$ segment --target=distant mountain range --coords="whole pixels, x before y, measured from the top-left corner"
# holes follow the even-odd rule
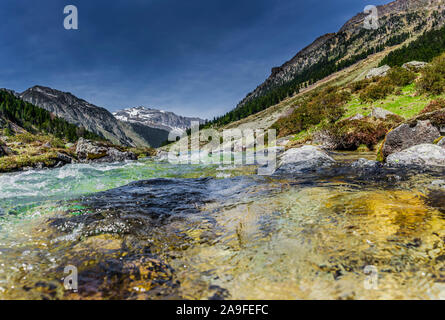
[[[168,135],[171,130],[185,130],[190,127],[191,121],[205,122],[202,119],[181,117],[173,113],[140,107],[127,109],[117,112],[114,115],[104,108],[92,104],[69,93],[42,86],[34,86],[21,93],[17,93],[11,90],[4,89],[23,100],[48,111],[56,116],[65,120],[77,126],[82,127],[107,139],[113,143],[126,146],[144,146],[159,147],[168,139]]]
[[[204,124],[205,120],[199,118],[185,117],[177,115],[174,113],[140,106],[140,107],[129,108],[112,113],[119,120],[126,122],[143,124],[150,127],[170,131],[174,130],[179,131],[184,131],[191,127],[193,121]]]

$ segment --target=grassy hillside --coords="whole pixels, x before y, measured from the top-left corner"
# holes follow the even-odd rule
[[[363,79],[356,81],[339,84],[339,81],[332,80],[317,88],[300,96],[292,102],[293,112],[277,120],[271,127],[277,130],[279,137],[292,136],[293,144],[303,143],[309,141],[317,143],[329,136],[330,141],[338,150],[375,149],[388,131],[403,122],[420,114],[445,108],[445,55],[438,56],[423,70],[408,70],[398,67],[393,67],[385,77],[377,77],[369,80]],[[384,119],[379,119],[370,116],[374,108],[381,108],[394,114]]]

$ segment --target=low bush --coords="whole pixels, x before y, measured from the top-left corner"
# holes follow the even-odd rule
[[[282,137],[291,134],[298,133],[322,122],[333,123],[340,119],[345,114],[344,105],[350,98],[350,93],[344,90],[339,91],[337,87],[329,87],[316,93],[315,93],[294,110],[291,114],[278,120],[271,128],[276,129],[278,133],[278,137]]]
[[[431,94],[436,95],[442,94],[445,90],[445,55],[441,55],[433,60],[428,66],[423,69],[421,73],[422,75],[417,84],[418,90],[422,93],[427,93]]]
[[[416,74],[413,72],[401,67],[392,67],[388,72],[387,76],[389,80],[393,85],[401,87],[411,84],[416,78]]]
[[[378,82],[370,84],[369,86],[360,93],[360,98],[362,101],[369,102],[386,98],[386,96],[394,92],[394,86],[391,81],[388,77],[382,77]]]
[[[437,111],[445,108],[445,99],[441,98],[433,100],[420,112],[423,113],[427,113]]]
[[[336,150],[356,150],[359,148],[363,149],[365,145],[368,149],[373,150],[377,143],[383,139],[389,130],[395,127],[403,121],[402,117],[394,116],[389,116],[384,120],[367,117],[359,120],[346,120],[340,121],[328,127],[327,129],[336,145]]]

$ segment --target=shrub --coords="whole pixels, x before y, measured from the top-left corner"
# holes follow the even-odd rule
[[[441,98],[435,100],[433,100],[420,112],[423,113],[427,113],[437,111],[441,109],[445,108],[445,99]]]
[[[418,82],[417,86],[420,92],[424,93],[428,93],[438,95],[445,91],[445,55],[441,55],[433,60],[431,64],[426,67],[422,70],[422,76]]]
[[[9,127],[8,125],[7,127],[5,127],[3,131],[4,135],[10,137],[14,135],[14,133]]]
[[[366,89],[361,92],[360,97],[361,100],[367,102],[371,102],[376,100],[383,99],[394,91],[394,87],[388,77],[382,77],[377,83],[373,83],[369,85]]]
[[[346,91],[338,91],[338,88],[334,87],[329,87],[316,93],[315,93],[305,101],[289,115],[278,120],[271,128],[276,129],[278,133],[278,137],[282,137],[291,134],[300,132],[320,123],[324,121],[329,123],[333,123],[341,118],[345,112],[344,105],[350,98],[350,93]]]
[[[388,131],[398,125],[403,119],[399,117],[393,117],[395,118],[388,117],[384,120],[371,118],[368,117],[360,120],[346,120],[340,121],[329,127],[327,129],[334,141],[338,150],[356,150],[359,148],[363,150],[365,145],[368,149],[373,150],[375,145],[381,140],[383,139]]]
[[[368,87],[372,82],[372,80],[370,79],[362,79],[364,80],[357,81],[350,84],[349,87],[350,88],[352,93],[356,93]]]
[[[400,67],[394,67],[389,70],[387,76],[389,80],[393,85],[402,87],[410,84],[414,81],[416,77],[415,73],[404,68]]]

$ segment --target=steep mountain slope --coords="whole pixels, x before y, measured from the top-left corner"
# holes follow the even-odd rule
[[[133,123],[137,123],[145,125],[154,128],[166,130],[168,131],[177,130],[183,131],[191,127],[192,120],[198,122],[201,124],[205,123],[205,120],[198,118],[194,118],[179,116],[174,113],[148,108],[141,106],[139,107],[129,108],[113,113],[116,118],[122,121]]]
[[[148,146],[155,147],[159,146],[168,139],[168,133],[167,129],[147,126],[142,123],[138,125],[131,123],[120,121],[113,116],[108,110],[94,105],[69,93],[42,86],[35,86],[19,94],[15,94],[24,101],[34,104],[75,125],[84,128],[101,136],[115,144],[127,146],[147,147]]]
[[[378,7],[379,21],[379,29],[364,29],[363,21],[367,15],[360,13],[348,21],[338,32],[324,35],[302,50],[290,60],[279,67],[272,68],[272,72],[269,78],[241,101],[235,109],[217,120],[215,124],[222,125],[235,121],[256,113],[276,104],[311,84],[326,77],[386,48],[414,39],[424,32],[443,25],[445,20],[445,11],[441,0],[398,0]]]
[[[73,124],[83,127],[92,132],[99,134],[113,143],[124,145],[133,145],[133,141],[127,137],[117,121],[110,112],[103,108],[91,104],[84,100],[78,98],[71,94],[46,87],[40,86],[34,86],[20,94],[20,98],[25,101],[40,107]]]
[[[129,122],[119,121],[120,128],[123,130],[127,137],[131,139],[134,145],[140,147],[149,146],[155,148],[162,146],[168,139],[169,131],[163,129],[153,128],[140,123],[136,123]]]

